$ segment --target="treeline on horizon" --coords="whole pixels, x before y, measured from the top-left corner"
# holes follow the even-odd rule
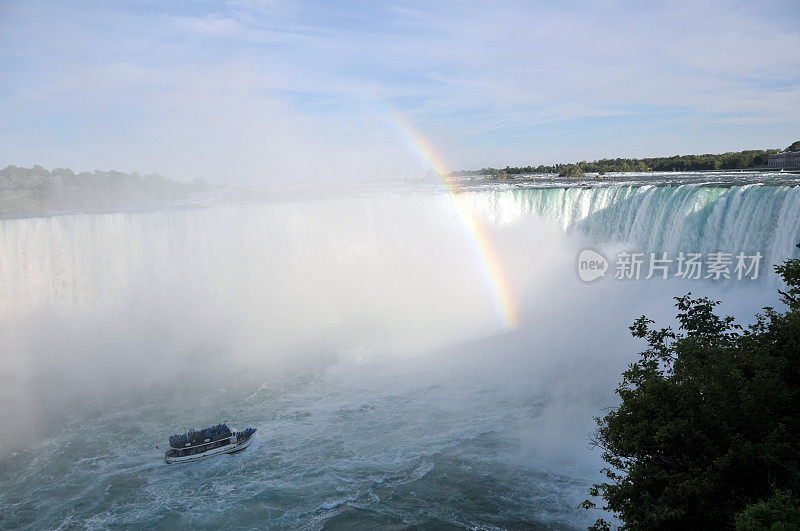
[[[188,193],[208,187],[203,181],[196,180],[190,183],[179,183],[157,174],[143,176],[137,173],[128,174],[116,171],[100,171],[75,173],[69,169],[58,168],[50,171],[38,165],[28,168],[10,165],[0,171],[0,216],[25,215],[61,211],[148,207],[162,205],[185,197]]]
[[[589,162],[585,161],[564,164],[498,168],[484,168],[480,170],[461,170],[450,173],[457,176],[485,176],[502,179],[512,179],[519,175],[536,174],[558,174],[562,176],[581,176],[585,173],[595,173],[602,174],[612,172],[655,172],[720,170],[767,167],[769,155],[781,152],[777,148],[766,150],[749,150],[719,154],[685,155],[676,155],[668,157],[634,158],[608,158]]]

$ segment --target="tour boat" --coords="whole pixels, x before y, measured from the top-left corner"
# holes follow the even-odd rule
[[[227,453],[232,454],[243,450],[249,446],[252,441],[252,435],[256,432],[256,428],[251,427],[239,432],[232,430],[224,423],[197,431],[192,430],[180,435],[173,435],[169,437],[170,448],[165,454],[165,462],[169,464],[174,463],[182,463],[195,461],[212,456]]]

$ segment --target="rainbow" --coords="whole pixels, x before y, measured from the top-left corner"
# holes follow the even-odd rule
[[[504,328],[508,330],[516,328],[519,322],[518,311],[498,256],[487,230],[479,218],[464,198],[458,179],[449,175],[447,168],[442,159],[427,139],[416,131],[397,113],[393,113],[395,123],[414,150],[434,171],[440,182],[444,185],[465,228],[495,302],[495,310]]]

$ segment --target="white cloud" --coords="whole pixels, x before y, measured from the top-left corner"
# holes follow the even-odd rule
[[[233,164],[242,181],[261,179],[268,172],[297,175],[384,173],[403,175],[419,171],[419,164],[386,125],[380,99],[401,110],[449,156],[451,167],[556,160],[575,153],[569,131],[575,121],[582,121],[581,141],[585,156],[625,154],[608,139],[611,130],[621,146],[632,139],[609,125],[622,119],[660,141],[667,153],[679,148],[674,131],[684,125],[688,139],[707,147],[747,144],[747,135],[782,145],[791,124],[800,121],[799,31],[775,16],[783,8],[789,20],[798,9],[777,4],[756,8],[742,2],[672,3],[666,6],[614,1],[574,5],[507,2],[408,3],[401,6],[367,5],[360,9],[277,1],[235,1],[202,10],[195,3],[156,14],[100,6],[78,14],[15,4],[1,27],[7,45],[0,56],[8,76],[7,89],[0,97],[5,120],[38,123],[40,132],[5,134],[0,156],[9,162],[62,157],[88,165],[147,167],[170,173],[201,173],[203,164],[217,172]],[[726,128],[731,123],[752,126],[750,131]],[[74,129],[66,140],[54,130]]]
[[[150,141],[143,144],[143,153],[154,153],[160,165],[173,173],[189,177],[197,175],[225,182],[255,184],[309,177],[324,178],[409,177],[424,170],[389,128],[384,117],[359,114],[345,118],[303,115],[282,101],[266,94],[258,70],[249,65],[240,64],[216,70],[209,76],[206,70],[183,73],[164,97],[154,103],[158,108],[157,117],[149,124],[146,136]]]

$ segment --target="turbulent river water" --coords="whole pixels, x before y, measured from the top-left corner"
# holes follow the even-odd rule
[[[778,283],[770,266],[798,253],[794,246],[800,239],[800,187],[780,174],[671,174],[667,176],[620,176],[604,181],[495,184],[468,180],[458,196],[430,187],[363,187],[351,193],[243,203],[219,201],[144,212],[77,213],[0,221],[0,527],[214,527],[365,528],[412,525],[433,528],[578,528],[599,516],[577,508],[603,464],[589,443],[594,418],[614,403],[613,389],[620,373],[642,347],[629,338],[627,326],[642,313],[669,325],[673,297],[689,291],[725,300],[722,310],[746,321],[764,305],[776,305]],[[616,279],[614,258],[621,253],[730,253],[763,256],[758,278],[724,279],[639,278]],[[163,464],[167,435],[222,422],[258,427],[254,445],[244,452],[184,465]],[[578,277],[577,256],[588,247],[609,259],[606,276],[588,284]],[[463,216],[476,220],[490,246],[480,246]],[[497,310],[503,283],[514,324]],[[489,261],[497,266],[498,279],[486,274]]]

